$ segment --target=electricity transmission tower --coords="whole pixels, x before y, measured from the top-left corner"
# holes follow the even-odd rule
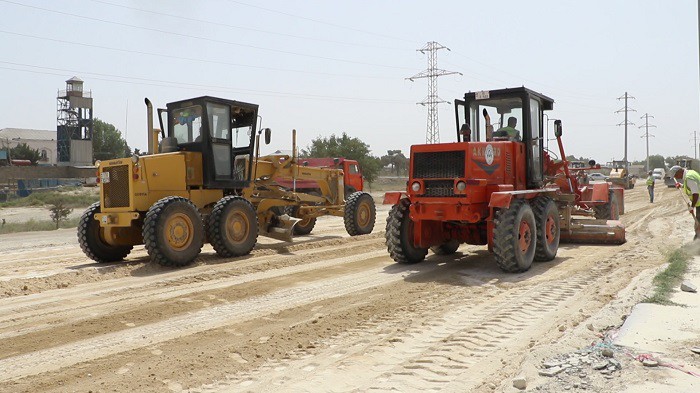
[[[639,119],[645,119],[645,124],[638,127],[639,128],[645,128],[645,134],[640,137],[646,138],[646,172],[649,172],[650,168],[649,155],[649,137],[654,137],[654,135],[649,134],[649,127],[655,128],[657,126],[649,124],[649,118],[653,118],[655,117],[646,113]]]
[[[412,81],[423,78],[428,78],[429,83],[429,92],[427,98],[417,104],[423,105],[428,107],[428,113],[426,137],[426,143],[430,144],[440,142],[437,105],[440,103],[449,103],[439,98],[437,94],[437,77],[447,75],[456,74],[463,75],[458,72],[448,71],[437,68],[437,51],[441,49],[450,49],[436,42],[429,42],[422,48],[417,50],[424,54],[428,52],[428,69],[406,79]]]
[[[634,123],[628,121],[628,112],[632,111],[635,112],[637,111],[628,107],[628,99],[636,99],[631,96],[630,97],[626,91],[623,96],[619,97],[618,100],[624,99],[624,107],[614,113],[625,112],[625,118],[624,122],[617,124],[619,126],[624,125],[625,134],[624,143],[624,156],[625,170],[629,173],[628,162],[628,156],[627,152],[628,138],[627,125],[634,125]]]
[[[694,158],[697,159],[698,157],[697,153],[698,147],[698,133],[697,131],[693,131],[693,139],[692,139],[694,146],[695,150]]]

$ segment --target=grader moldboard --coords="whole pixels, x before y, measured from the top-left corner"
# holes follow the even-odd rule
[[[393,205],[386,223],[386,243],[391,256],[397,263],[415,263],[424,260],[429,250],[442,255],[455,253],[461,243],[487,246],[493,252],[497,265],[506,272],[521,272],[529,269],[533,261],[549,261],[556,257],[560,241],[621,244],[625,242],[625,230],[618,218],[624,208],[623,189],[604,182],[581,186],[570,172],[561,140],[562,130],[560,121],[555,121],[555,133],[561,160],[554,160],[554,153],[544,149],[543,112],[553,108],[553,99],[522,87],[464,94],[464,100],[455,100],[457,127],[457,143],[415,145],[411,147],[409,179],[406,192],[388,192],[383,203]],[[495,132],[490,115],[498,115],[498,125],[513,124],[509,117],[515,117],[523,136],[516,139],[500,128]]]
[[[323,214],[344,217],[346,229],[351,236],[370,233],[374,226],[376,214],[373,200],[368,193],[358,192],[344,198],[343,171],[334,169],[297,166],[296,154],[259,156],[260,137],[263,131],[258,129],[258,105],[205,96],[167,104],[167,109],[158,109],[160,129],[153,128],[153,107],[147,98],[149,155],[96,162],[101,200],[89,207],[81,217],[78,228],[79,243],[86,255],[97,262],[119,261],[127,256],[134,245],[144,244],[151,259],[165,266],[183,266],[191,263],[198,256],[205,241],[211,243],[217,254],[223,257],[243,256],[251,252],[257,241],[258,234],[290,242],[296,225],[307,225]],[[319,185],[321,195],[310,195],[283,188],[274,182],[275,178],[313,180]],[[289,207],[293,208],[296,218],[282,212]],[[270,130],[265,128],[265,142],[270,143]]]

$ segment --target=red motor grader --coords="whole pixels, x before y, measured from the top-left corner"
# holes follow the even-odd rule
[[[625,242],[625,230],[618,218],[624,210],[623,189],[605,182],[579,185],[577,178],[570,173],[561,139],[562,131],[560,120],[555,122],[555,134],[559,149],[559,157],[544,148],[543,113],[553,108],[553,99],[523,87],[467,93],[462,100],[455,100],[457,143],[413,145],[411,149],[409,179],[406,192],[388,192],[383,203],[393,205],[387,220],[386,243],[391,256],[397,263],[415,263],[424,260],[429,249],[438,254],[453,254],[462,243],[488,246],[500,268],[508,272],[521,272],[529,269],[533,261],[548,261],[555,258],[560,241],[621,244]],[[491,122],[491,115],[497,116],[496,121]]]

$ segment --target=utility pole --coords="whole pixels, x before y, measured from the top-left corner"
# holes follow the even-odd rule
[[[693,140],[695,155],[694,153],[694,158],[697,159],[698,157],[697,153],[698,151],[698,135],[697,131],[693,131]]]
[[[627,125],[634,125],[634,123],[628,121],[628,112],[632,111],[635,112],[637,111],[628,107],[628,99],[636,99],[631,96],[630,97],[627,92],[622,96],[617,99],[619,100],[624,99],[624,107],[614,113],[619,113],[624,111],[625,115],[625,121],[616,125],[624,125],[625,134],[624,143],[624,160],[625,168],[626,172],[629,172],[628,163],[628,153],[627,155],[628,138]]]
[[[437,51],[441,49],[450,49],[436,42],[429,42],[422,48],[417,50],[424,54],[428,52],[428,69],[425,70],[411,77],[406,79],[411,81],[422,78],[428,78],[429,84],[429,92],[428,97],[418,104],[428,107],[428,113],[426,137],[426,144],[439,143],[440,141],[438,122],[437,104],[442,103],[449,103],[439,98],[437,94],[437,77],[446,75],[457,74],[462,75],[462,73],[443,70],[437,68]]]
[[[641,119],[645,119],[645,125],[639,126],[639,128],[640,128],[644,127],[646,130],[644,135],[642,135],[642,138],[646,138],[646,172],[649,172],[650,168],[649,155],[649,137],[654,137],[654,135],[649,134],[649,127],[655,128],[657,126],[653,125],[649,125],[649,117],[654,118],[654,116],[647,114],[649,113],[644,113],[646,114],[639,118]]]

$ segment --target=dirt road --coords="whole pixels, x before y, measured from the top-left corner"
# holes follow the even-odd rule
[[[425,262],[411,266],[395,265],[385,250],[383,231],[388,207],[380,207],[374,234],[349,238],[339,218],[320,219],[312,235],[299,238],[293,245],[262,238],[249,258],[219,259],[208,245],[194,266],[176,271],[148,263],[143,247],[136,248],[125,263],[97,264],[82,256],[73,230],[0,236],[0,392],[161,391],[165,392],[292,391],[489,391],[506,389],[507,381],[519,371],[526,354],[542,345],[556,343],[565,328],[576,326],[604,307],[643,270],[663,264],[662,253],[689,240],[691,223],[683,214],[682,203],[675,190],[657,187],[657,203],[649,204],[643,186],[627,192],[625,221],[628,242],[621,246],[563,245],[553,262],[535,264],[530,271],[520,274],[501,273],[484,247],[462,246],[456,255],[445,257],[430,254]]]

